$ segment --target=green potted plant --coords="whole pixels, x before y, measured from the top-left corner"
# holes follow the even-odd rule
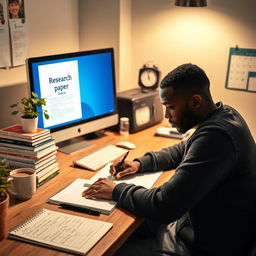
[[[7,222],[7,212],[9,204],[9,196],[7,192],[7,189],[9,185],[8,179],[11,169],[10,169],[6,160],[7,159],[2,159],[4,160],[0,160],[0,241],[4,239],[7,235],[8,231]]]
[[[49,119],[49,116],[47,110],[42,108],[42,113],[39,112],[37,110],[38,107],[41,107],[46,105],[46,99],[44,98],[39,98],[37,94],[34,92],[32,92],[32,97],[22,98],[20,103],[18,102],[9,106],[12,108],[16,108],[15,109],[12,113],[12,115],[17,115],[15,114],[21,113],[22,114],[21,118],[24,132],[36,132],[37,130],[38,116],[41,114],[43,114],[46,119]]]

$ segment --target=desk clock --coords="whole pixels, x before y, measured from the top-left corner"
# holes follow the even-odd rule
[[[158,87],[160,76],[160,72],[156,66],[154,65],[151,67],[145,64],[139,71],[139,77],[138,82],[140,87],[145,90],[150,89],[155,89]]]

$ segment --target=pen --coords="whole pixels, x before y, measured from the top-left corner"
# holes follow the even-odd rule
[[[90,209],[77,206],[66,204],[59,204],[59,205],[61,208],[71,210],[80,212],[89,214],[97,216],[101,215],[100,214],[100,212],[95,210]]]
[[[127,151],[127,152],[122,159],[121,162],[118,163],[116,167],[117,172],[120,171],[121,166],[123,165],[125,160],[129,153],[129,151]]]

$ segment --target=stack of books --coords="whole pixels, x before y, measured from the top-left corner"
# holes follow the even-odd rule
[[[56,157],[57,149],[55,141],[52,137],[50,130],[46,129],[38,128],[36,132],[31,133],[23,132],[22,125],[16,124],[9,127],[0,130],[0,159],[7,159],[9,165],[13,168],[17,168],[26,167],[35,169],[37,178],[37,185],[40,186],[48,180],[57,175],[59,171],[59,165],[56,161]]]

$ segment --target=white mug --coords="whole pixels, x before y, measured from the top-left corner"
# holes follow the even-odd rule
[[[36,191],[36,173],[34,169],[28,168],[19,168],[10,172],[10,176],[8,179],[8,183],[9,181],[11,185],[8,189],[8,191],[18,199],[22,200],[26,200],[32,197],[32,196]]]

